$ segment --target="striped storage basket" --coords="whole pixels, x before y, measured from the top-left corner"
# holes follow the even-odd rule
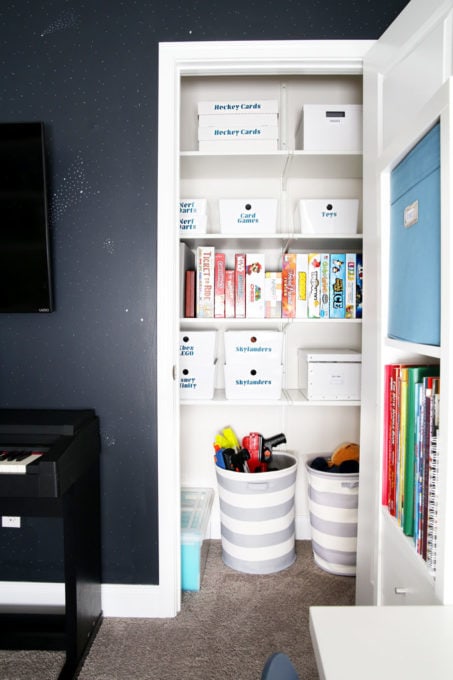
[[[308,462],[306,466],[308,478],[308,501],[312,539],[312,545],[315,562],[325,571],[339,575],[356,575],[356,557],[359,473],[338,473],[328,472],[312,469]]]
[[[295,560],[295,508],[294,504],[297,461],[293,455],[286,453],[274,453],[272,465],[277,470],[252,474],[229,471],[216,466],[220,506],[222,553],[224,563],[237,571],[254,574],[265,574],[277,572],[290,566]]]

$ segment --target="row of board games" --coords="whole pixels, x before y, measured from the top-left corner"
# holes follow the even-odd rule
[[[273,318],[354,319],[362,317],[363,287],[363,266],[361,253],[286,253],[282,254],[281,269],[266,269],[266,253],[234,253],[234,266],[228,268],[226,254],[212,246],[199,246],[195,254],[194,267],[185,267],[182,313],[187,318]]]

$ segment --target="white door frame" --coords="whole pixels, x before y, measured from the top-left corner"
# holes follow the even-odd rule
[[[177,234],[179,189],[180,88],[182,76],[251,75],[361,75],[363,71],[363,57],[375,41],[245,41],[241,42],[210,42],[164,43],[159,44],[159,121],[158,144],[158,206],[157,341],[158,419],[159,584],[163,609],[152,616],[175,616],[180,608],[180,480],[179,449],[180,443],[177,368],[179,291]]]

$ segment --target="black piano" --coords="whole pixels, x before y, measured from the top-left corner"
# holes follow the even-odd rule
[[[0,516],[5,517],[61,517],[63,521],[65,599],[64,608],[61,613],[31,612],[9,612],[0,606],[0,649],[41,649],[66,651],[66,660],[58,680],[66,680],[76,675],[102,620],[101,598],[100,505],[99,464],[100,446],[99,421],[93,410],[0,410]]]

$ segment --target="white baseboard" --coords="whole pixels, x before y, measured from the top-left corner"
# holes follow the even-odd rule
[[[168,596],[168,590],[161,586],[153,585],[101,584],[101,593],[103,617],[139,618],[170,618],[175,615],[170,598]],[[64,608],[65,600],[64,583],[8,582],[0,582],[0,601],[1,609],[5,611],[23,611],[28,609],[34,612],[44,611],[48,613],[61,612]],[[300,516],[296,518],[296,540],[308,540],[311,538],[309,518]],[[211,534],[211,538],[221,538]]]
[[[169,598],[161,586],[145,585],[101,584],[101,596],[103,616],[107,617],[138,618],[169,618],[174,616],[174,611],[168,605]],[[58,613],[63,611],[65,603],[64,583],[12,582],[0,582],[0,601],[2,611],[11,612],[33,611],[33,613]]]

